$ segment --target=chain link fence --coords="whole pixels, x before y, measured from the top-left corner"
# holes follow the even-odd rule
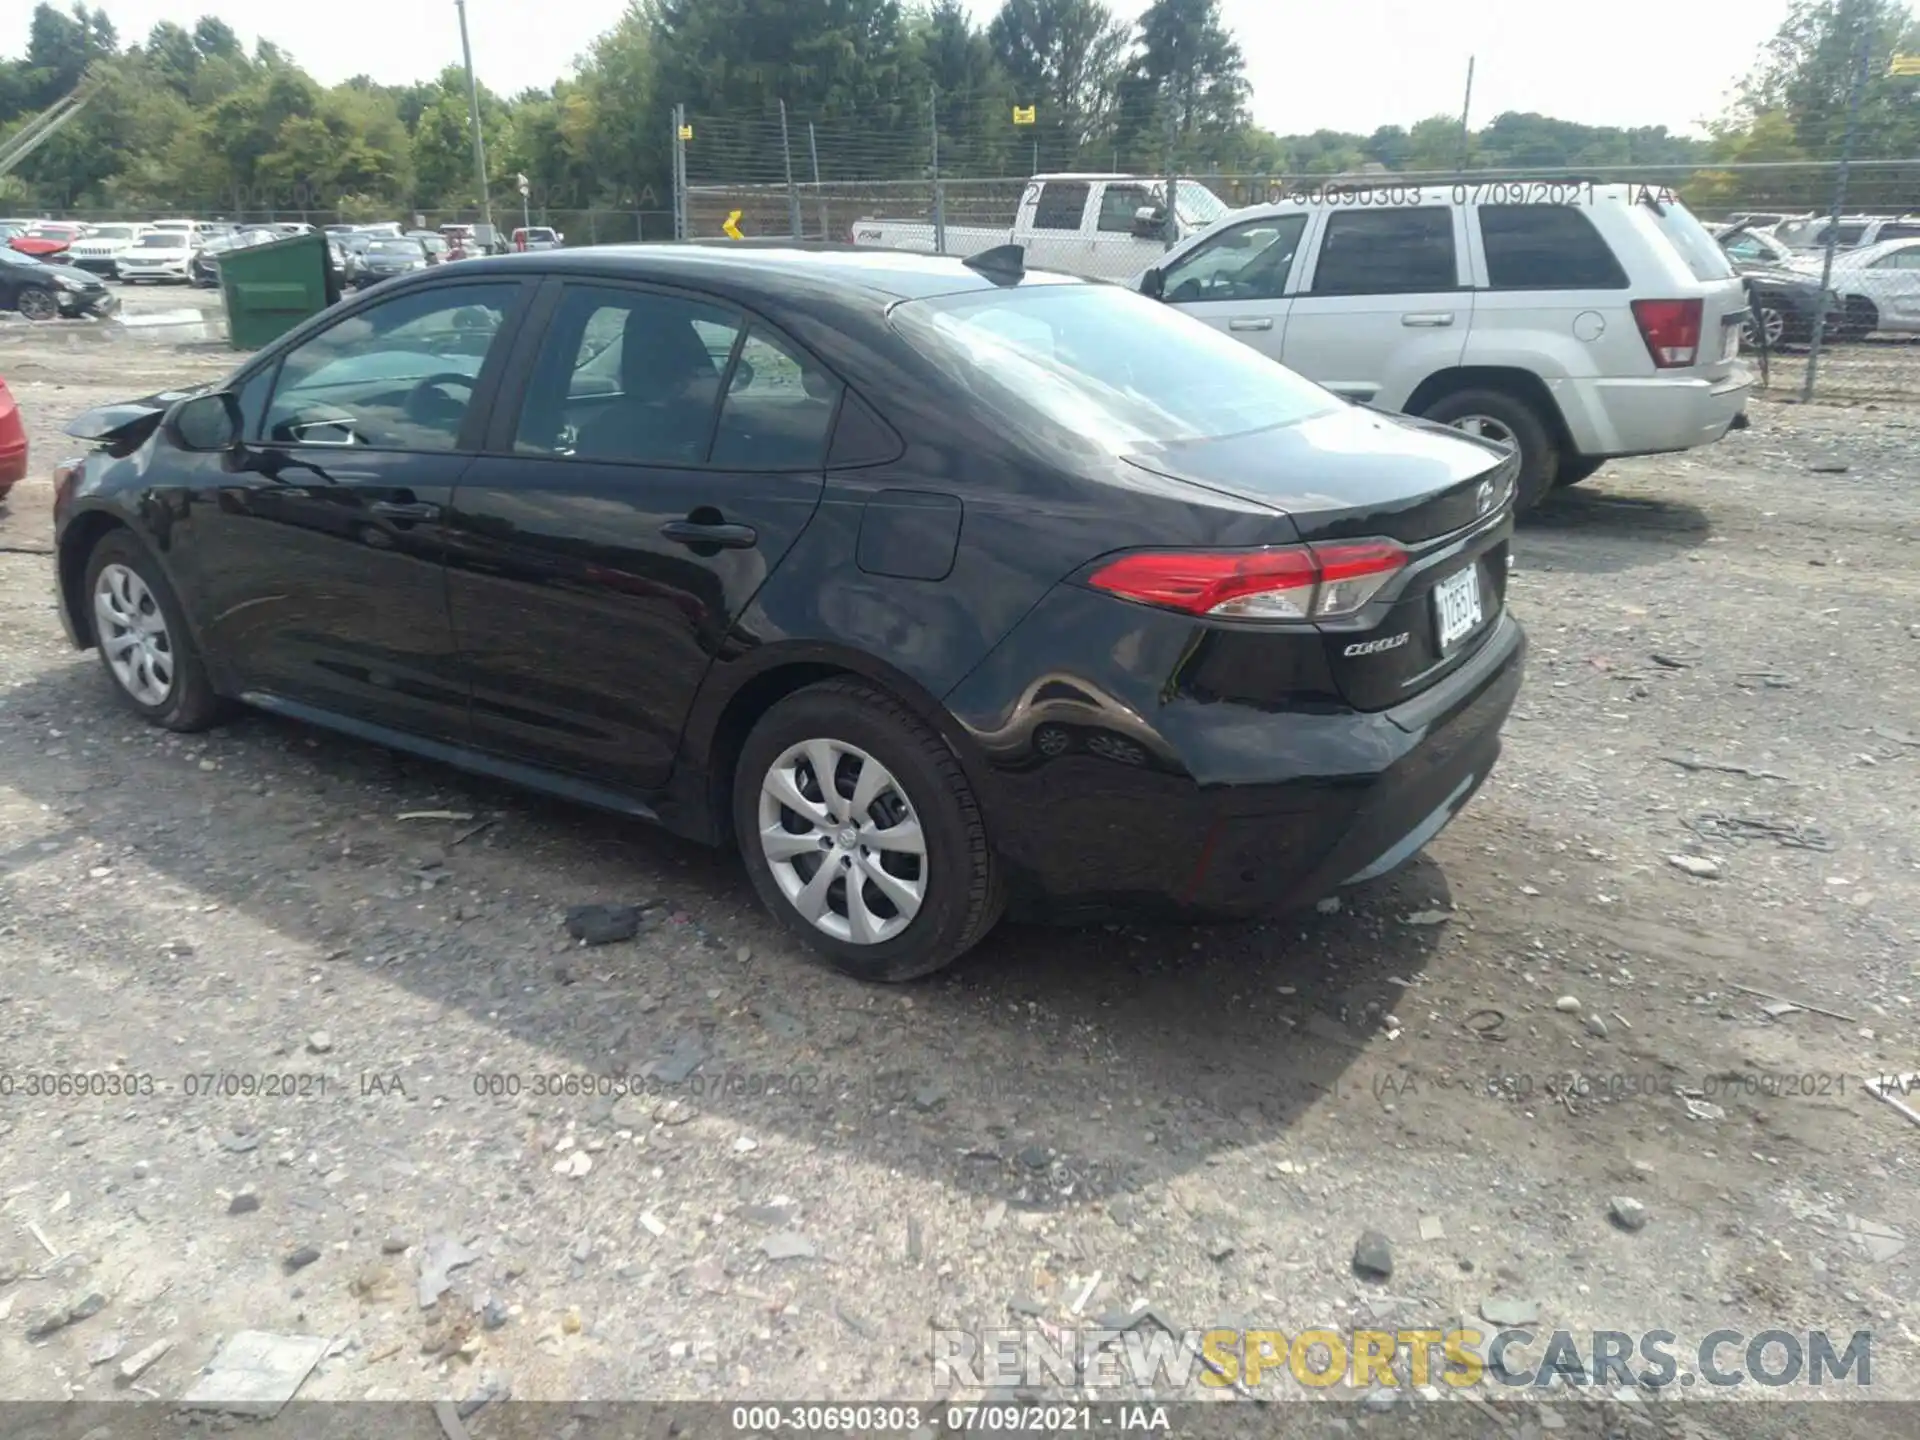
[[[689,239],[718,239],[729,232],[962,255],[1011,240],[1021,202],[1051,152],[1064,160],[1053,169],[1129,175],[1139,187],[1126,198],[1157,208],[1173,193],[1183,213],[1272,202],[1339,182],[1360,186],[1420,186],[1449,196],[1499,178],[1542,185],[1629,183],[1676,195],[1718,235],[1749,282],[1757,314],[1745,339],[1764,391],[1772,397],[1920,402],[1920,160],[1856,160],[1844,168],[1837,162],[1559,167],[1482,171],[1369,171],[1360,174],[1234,173],[1200,167],[1180,174],[1157,155],[1071,145],[1056,134],[1024,144],[1012,126],[995,142],[949,140],[976,117],[929,100],[888,122],[818,124],[793,117],[688,117],[680,139],[686,179],[677,199],[682,233]],[[1094,244],[1082,233],[1023,235],[1031,264],[1109,279],[1128,280],[1153,264],[1165,242],[1133,233],[1129,204],[1115,203]],[[961,157],[1016,163],[981,179]]]

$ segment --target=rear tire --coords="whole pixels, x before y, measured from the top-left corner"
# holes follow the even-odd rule
[[[756,892],[778,920],[835,968],[859,980],[894,983],[916,979],[945,967],[984,938],[1005,908],[999,865],[988,841],[982,812],[956,756],[940,737],[893,696],[859,680],[821,682],[788,696],[759,719],[743,747],[733,781],[733,821],[738,844]],[[831,773],[831,795],[819,779],[814,759]]]
[[[1604,458],[1592,458],[1568,455],[1562,457],[1554,481],[1555,487],[1568,487],[1579,483],[1589,478],[1602,468],[1606,462]]]
[[[177,598],[158,563],[130,533],[118,529],[103,536],[87,559],[84,596],[102,663],[118,699],[149,722],[181,733],[203,730],[222,720],[232,707],[214,691]]]
[[[16,302],[19,313],[29,321],[40,322],[56,319],[59,314],[59,304],[57,296],[50,290],[34,285],[30,285],[21,289]]]
[[[1552,485],[1559,463],[1558,447],[1552,431],[1531,403],[1503,390],[1467,389],[1445,394],[1426,408],[1425,418],[1489,438],[1504,440],[1516,446],[1520,453],[1520,468],[1516,489],[1515,514],[1530,511]]]

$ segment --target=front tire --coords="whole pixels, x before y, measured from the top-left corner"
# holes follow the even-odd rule
[[[941,737],[891,695],[859,680],[826,681],[791,694],[763,716],[745,742],[733,780],[733,820],[739,847],[759,898],[787,928],[843,973],[865,981],[898,984],[944,968],[980,941],[998,920],[1004,905],[999,865],[989,845],[982,812],[957,759]]]
[[[149,722],[178,732],[200,731],[220,721],[228,707],[212,687],[175,594],[156,560],[126,531],[114,531],[102,538],[88,558],[85,594],[103,667],[121,701]]]
[[[1559,465],[1558,449],[1552,431],[1530,403],[1506,391],[1487,389],[1467,389],[1445,395],[1425,409],[1425,417],[1471,434],[1516,447],[1520,453],[1520,466],[1516,489],[1515,514],[1529,512],[1551,486]]]
[[[17,302],[17,307],[21,315],[30,321],[41,322],[56,319],[59,314],[59,301],[52,291],[33,286],[20,290]]]
[[[1848,340],[1864,339],[1879,328],[1880,318],[1876,305],[1867,297],[1855,295],[1846,298],[1840,338]]]

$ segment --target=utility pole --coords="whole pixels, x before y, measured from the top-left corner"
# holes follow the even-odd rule
[[[809,142],[812,173],[820,215],[823,242],[831,239],[827,199],[822,185],[815,124],[809,121]]]
[[[472,129],[476,174],[483,224],[491,242],[494,229],[491,209],[477,83],[473,69],[464,0],[454,0],[459,19],[462,48],[470,101],[470,121]]]
[[[1461,123],[1461,169],[1467,168],[1471,162],[1471,146],[1470,113],[1475,64],[1475,57],[1469,56]]]
[[[937,87],[930,87],[930,124],[931,132],[930,173],[933,191],[933,223],[936,254],[946,255],[944,188],[940,178],[939,159],[939,130],[937,108]]]
[[[1844,211],[1850,166],[1857,135],[1859,117],[1871,56],[1874,30],[1873,11],[1863,8],[1857,22],[1860,28],[1856,65],[1850,90],[1847,117],[1824,249],[1821,283],[1822,296],[1830,292],[1835,251],[1838,238],[1839,218]],[[1814,394],[1825,329],[1826,307],[1824,303],[1816,307],[1809,347],[1808,361],[1801,397],[1803,403],[1810,402]]]

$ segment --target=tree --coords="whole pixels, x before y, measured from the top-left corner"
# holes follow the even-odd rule
[[[984,31],[975,25],[962,0],[937,0],[931,11],[917,21],[910,34],[927,87],[937,99],[942,168],[964,174],[999,176],[1009,169],[1016,143],[1010,115],[1017,99]]]
[[[191,94],[193,79],[203,58],[186,29],[174,22],[162,20],[152,28],[143,48],[154,77],[183,95]]]
[[[1242,51],[1221,19],[1218,0],[1155,0],[1143,14],[1139,26],[1140,53],[1133,68],[1150,89],[1160,119],[1170,124],[1179,143],[1191,142],[1197,133],[1221,137],[1245,125],[1248,94]]]
[[[1021,104],[1037,106],[1036,126],[1040,143],[1062,163],[1071,163],[1081,150],[1108,137],[1114,115],[1115,98],[1129,42],[1127,30],[1099,0],[1007,0],[988,27],[989,41]]]
[[[1864,40],[1867,64],[1855,153],[1857,158],[1907,158],[1920,146],[1920,108],[1914,104],[1914,82],[1887,74],[1892,53],[1920,51],[1920,25],[1899,0],[1795,0],[1787,18],[1765,49],[1761,63],[1742,85],[1736,115],[1749,122],[1762,113],[1781,113],[1791,122],[1797,146],[1813,157],[1836,158],[1842,145],[1851,94]]]

